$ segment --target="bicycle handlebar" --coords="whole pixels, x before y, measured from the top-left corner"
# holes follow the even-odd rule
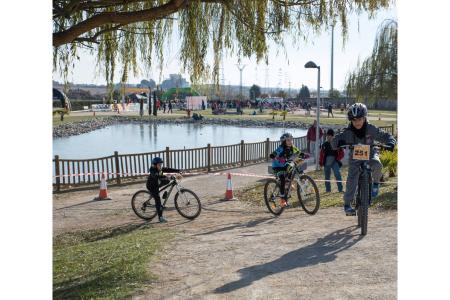
[[[338,146],[338,148],[344,148],[349,147],[349,149],[353,149],[355,145],[369,145],[371,148],[374,147],[389,149],[393,148],[392,147],[391,145],[381,144],[382,143],[366,144],[359,143],[353,144],[353,143],[351,144],[347,144]]]

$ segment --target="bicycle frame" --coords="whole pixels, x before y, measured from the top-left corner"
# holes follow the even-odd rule
[[[177,179],[173,179],[167,184],[159,189],[159,193],[169,188],[170,188],[164,201],[162,204],[164,208],[165,206],[165,205],[171,194],[174,188],[176,188],[178,193],[182,187],[176,180]]]
[[[289,185],[287,189],[285,191],[286,196],[290,196],[290,194],[292,187],[292,182],[294,178],[296,178],[297,173],[299,175],[300,175],[304,173],[303,170],[299,170],[301,164],[297,164],[299,165],[296,165],[291,173],[291,175],[285,179],[289,180]],[[278,177],[277,175],[275,176],[278,181],[280,181],[279,175]],[[299,185],[301,189],[301,185],[299,183]]]
[[[368,161],[363,161],[359,168],[360,173],[358,177],[358,181],[357,192],[356,196],[354,199],[354,203],[355,209],[358,209],[360,202],[361,198],[360,197],[360,189],[361,191],[360,185],[362,181],[362,177],[366,175],[368,176],[368,180],[369,184],[368,190],[371,191],[372,189],[372,171]],[[369,193],[369,201],[371,201],[372,197],[371,193]]]

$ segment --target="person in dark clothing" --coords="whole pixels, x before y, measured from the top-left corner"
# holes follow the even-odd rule
[[[332,104],[330,103],[327,108],[328,108],[328,118],[330,115],[331,113],[331,115],[334,119],[334,117],[332,109]]]
[[[166,103],[164,100],[163,107],[163,113],[167,112],[166,111]]]
[[[342,179],[340,171],[340,167],[342,166],[341,160],[344,156],[344,151],[340,148],[334,151],[330,143],[334,136],[334,130],[329,128],[326,135],[327,141],[322,144],[320,154],[319,162],[320,166],[324,167],[325,180],[330,180],[331,176],[331,170],[333,170],[334,175],[337,181],[338,192],[343,192]],[[325,181],[325,187],[327,193],[331,192],[331,185],[329,181]]]
[[[146,186],[152,196],[155,200],[156,208],[160,223],[164,223],[168,221],[163,217],[163,213],[160,195],[159,194],[159,187],[166,185],[170,182],[170,178],[163,174],[163,172],[174,173],[180,173],[181,171],[177,169],[166,168],[162,167],[164,161],[160,157],[156,157],[152,159],[152,165],[149,170],[149,175],[147,179]],[[167,192],[165,192],[162,199],[165,199]]]
[[[172,104],[170,100],[169,99],[168,108],[168,113],[171,112],[169,113],[173,113],[172,110]]]
[[[392,151],[397,142],[391,134],[383,131],[368,122],[367,117],[368,113],[367,108],[363,103],[355,103],[348,108],[347,117],[350,122],[348,126],[343,132],[336,135],[331,142],[333,149],[336,149],[341,146],[351,144],[359,144],[372,145],[376,141],[383,143],[389,147],[385,150]],[[354,198],[357,188],[359,177],[359,167],[362,162],[361,160],[353,159],[353,150],[350,150],[349,155],[350,159],[346,184],[346,190],[344,194],[344,210],[346,215],[350,216],[355,215],[355,211],[350,205],[351,200]],[[375,198],[379,192],[379,185],[382,174],[382,165],[378,154],[375,150],[371,150],[369,164],[372,171],[372,198]]]

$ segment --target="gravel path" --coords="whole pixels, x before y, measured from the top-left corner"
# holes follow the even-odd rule
[[[204,176],[186,178],[183,185],[196,191],[202,199],[203,209],[201,214],[195,221],[188,221],[176,213],[171,202],[165,214],[170,223],[155,226],[169,226],[178,232],[177,237],[164,250],[159,261],[150,266],[151,272],[159,276],[159,280],[146,289],[136,294],[134,299],[395,299],[397,291],[397,216],[396,211],[380,212],[372,209],[369,216],[369,234],[362,239],[356,226],[356,218],[344,216],[341,208],[322,209],[313,217],[296,208],[286,210],[279,218],[268,214],[267,209],[238,201],[220,201],[225,191],[225,178],[221,176]],[[54,234],[77,229],[121,225],[134,222],[143,223],[132,213],[129,202],[132,194],[144,185],[139,185],[109,189],[109,194],[114,200],[99,202],[90,201],[96,194],[96,190],[54,195]],[[232,181],[235,189],[256,182],[258,178],[234,176]],[[237,170],[250,173],[266,171],[266,163]]]

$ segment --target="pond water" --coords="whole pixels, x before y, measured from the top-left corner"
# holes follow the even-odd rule
[[[292,133],[294,137],[306,136],[306,130],[302,129],[264,128],[255,128],[217,125],[185,124],[119,124],[110,126],[81,135],[53,139],[53,155],[59,155],[60,158],[67,159],[84,159],[101,157],[111,155],[117,151],[121,154],[150,152],[164,150],[167,145],[171,149],[178,149],[204,147],[209,143],[213,146],[218,146],[236,144],[243,140],[246,142],[260,142],[265,141],[267,137],[272,141],[277,140],[286,131]]]

